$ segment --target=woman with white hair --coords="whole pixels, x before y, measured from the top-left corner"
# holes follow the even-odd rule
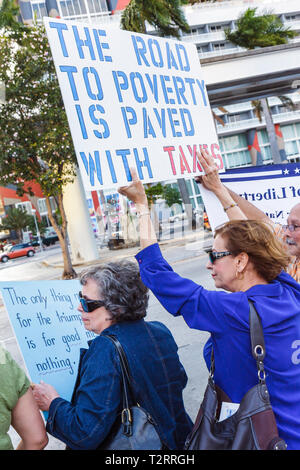
[[[128,361],[136,400],[154,419],[164,449],[182,449],[186,437],[191,428],[192,423],[184,408],[182,393],[187,381],[186,375],[177,353],[177,346],[169,330],[161,322],[148,322],[144,320],[148,304],[148,290],[142,282],[135,262],[123,261],[93,267],[82,273],[79,311],[85,328],[97,334],[96,338],[89,342],[89,349],[81,351],[81,355],[78,374],[71,402],[60,397],[54,388],[47,384],[34,385],[34,394],[40,408],[49,412],[46,429],[49,433],[67,444],[68,449],[79,450],[105,448],[118,417],[122,411],[122,377],[119,359],[114,345],[106,335],[113,335],[121,343]]]

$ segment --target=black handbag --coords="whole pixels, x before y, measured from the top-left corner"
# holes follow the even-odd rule
[[[257,366],[259,383],[250,389],[243,397],[236,412],[222,421],[218,421],[219,414],[222,401],[231,402],[224,392],[214,383],[214,359],[212,351],[211,367],[207,387],[193,428],[185,443],[185,450],[286,450],[286,442],[279,437],[274,414],[271,405],[265,379],[264,363],[265,353],[265,346],[262,325],[253,303],[249,299],[250,311],[249,318],[252,354],[256,362]]]
[[[163,445],[158,433],[155,423],[151,415],[136,402],[133,389],[126,356],[121,344],[115,336],[109,335],[104,335],[113,342],[119,355],[122,376],[123,400],[123,407],[122,411],[118,417],[105,441],[98,447],[98,450],[156,450],[167,449]],[[129,406],[130,399],[134,405]]]

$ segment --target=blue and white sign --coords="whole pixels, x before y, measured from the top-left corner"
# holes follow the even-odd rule
[[[144,183],[191,176],[202,172],[195,153],[202,147],[208,149],[215,158],[219,168],[224,168],[199,58],[195,45],[183,43],[178,41],[124,31],[111,27],[79,23],[44,17],[45,25],[68,118],[79,166],[85,189],[89,191],[126,185],[131,179],[129,168],[135,166],[140,178]]]
[[[81,319],[81,315],[78,311],[80,284],[78,280],[62,281],[5,282],[0,282],[0,289],[9,318],[19,345],[27,370],[33,383],[38,383],[42,380],[54,386],[60,395],[70,401],[77,374],[80,348],[88,348],[87,341],[95,337],[94,333],[85,330]]]
[[[229,170],[220,176],[223,183],[229,188],[256,206],[261,210],[266,213],[271,220],[275,223],[285,224],[289,213],[292,207],[300,202],[300,163],[291,163],[289,164],[283,164],[241,168],[233,170]],[[212,229],[229,220],[228,219],[215,195],[201,186],[201,193],[207,212]]]

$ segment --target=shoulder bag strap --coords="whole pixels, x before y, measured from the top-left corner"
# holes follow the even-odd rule
[[[132,398],[134,398],[129,371],[128,362],[125,353],[121,344],[115,336],[111,335],[102,335],[111,340],[115,346],[119,356],[122,376],[123,396],[123,406],[122,415],[123,433],[128,436],[132,436],[132,415],[130,410],[129,403],[128,391],[130,391]]]
[[[261,320],[252,301],[253,300],[248,299],[249,306],[250,308],[249,319],[252,355],[256,361],[258,370],[258,377],[260,382],[265,382],[265,374],[263,361],[266,353],[265,344],[262,325]],[[209,374],[211,378],[213,378],[215,369],[214,355],[214,351],[212,346],[211,359],[210,372]]]
[[[250,330],[251,344],[251,348],[252,354],[257,363],[258,375],[259,380],[261,383],[265,382],[265,374],[263,361],[265,357],[266,353],[264,337],[263,330],[260,318],[252,301],[253,300],[248,299],[250,309],[249,320]]]

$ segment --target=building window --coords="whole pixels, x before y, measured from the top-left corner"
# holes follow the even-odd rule
[[[225,43],[215,43],[217,44],[213,44],[213,50],[217,51],[225,49]]]
[[[39,199],[37,203],[39,213],[41,214],[39,215],[46,214],[47,212],[46,200],[44,199]]]
[[[48,15],[45,3],[37,3],[35,4],[31,4],[33,11],[33,17],[37,20],[41,20],[44,16],[48,16]]]
[[[17,208],[22,208],[30,215],[32,215],[32,206],[30,201],[23,201],[25,202],[16,203],[15,206]]]
[[[211,25],[209,28],[210,32],[214,32],[221,31],[223,30],[223,26],[221,25]]]
[[[107,6],[105,1],[103,0],[87,0],[87,2],[90,14],[91,13],[97,13],[105,11],[107,11]]]
[[[204,53],[209,51],[209,49],[208,44],[204,45],[197,45],[196,48],[197,46],[197,51],[200,53]]]

